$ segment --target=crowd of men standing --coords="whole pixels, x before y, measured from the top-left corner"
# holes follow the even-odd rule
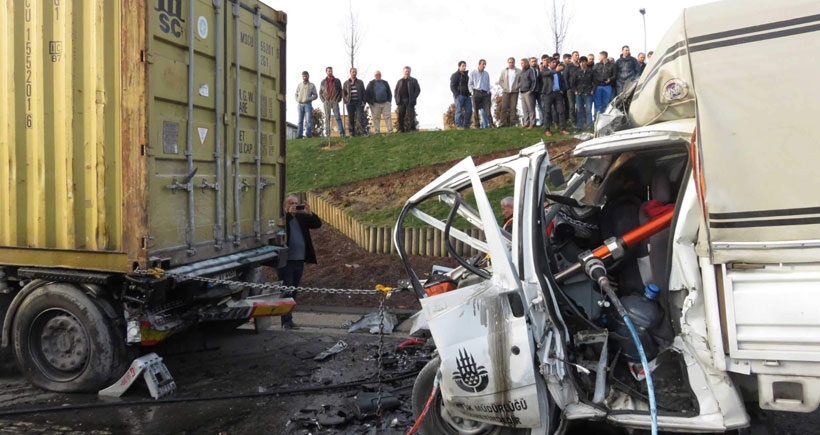
[[[346,132],[339,109],[340,103],[344,103],[347,112],[348,130],[351,136],[364,135],[368,133],[368,125],[365,115],[365,105],[370,107],[375,133],[380,133],[380,121],[384,119],[389,133],[393,133],[392,112],[391,102],[395,99],[397,110],[398,132],[408,132],[416,129],[416,120],[415,107],[421,90],[417,80],[411,76],[411,69],[408,65],[403,68],[403,76],[396,84],[394,93],[387,81],[383,80],[380,71],[375,71],[373,79],[365,86],[363,81],[357,77],[358,71],[354,68],[349,69],[349,78],[343,82],[334,76],[333,68],[329,66],[325,70],[326,76],[320,84],[320,89],[317,94],[314,84],[309,81],[309,75],[307,71],[302,72],[302,82],[297,86],[296,95],[299,111],[297,138],[309,137],[313,135],[312,128],[312,102],[319,98],[323,104],[325,119],[325,135],[330,137],[331,117],[335,117],[340,135],[345,138]]]
[[[490,80],[484,59],[479,60],[477,69],[466,72],[466,62],[460,60],[457,72],[451,76],[450,85],[455,101],[455,128],[470,128],[471,121],[476,128],[492,127],[491,101],[493,84],[500,88],[500,128],[519,125],[518,104],[520,99],[522,112],[520,123],[527,130],[539,126],[543,127],[546,135],[550,136],[553,126],[562,134],[568,134],[568,124],[578,130],[592,129],[594,116],[603,111],[612,99],[627,88],[630,82],[637,80],[645,67],[646,56],[641,52],[637,59],[631,56],[629,46],[623,46],[621,55],[617,61],[611,58],[606,51],[601,51],[596,58],[593,53],[583,57],[576,51],[564,55],[562,60],[559,53],[541,56],[540,63],[536,57],[521,58],[519,68],[514,57],[507,58],[507,66],[494,84]]]
[[[521,101],[522,114],[520,123],[526,130],[541,126],[547,136],[552,135],[553,126],[560,134],[570,134],[566,129],[591,130],[595,116],[604,110],[611,100],[625,90],[629,84],[639,78],[646,65],[647,56],[640,52],[637,58],[632,57],[628,46],[623,46],[620,57],[616,61],[604,50],[595,55],[581,56],[577,50],[567,54],[542,55],[539,62],[537,57],[521,58],[519,68],[514,57],[509,58],[497,81],[491,81],[484,59],[479,60],[476,70],[468,71],[466,61],[458,61],[458,70],[450,76],[450,85],[455,107],[455,126],[460,129],[471,128],[511,127],[519,125],[518,102]],[[299,109],[299,122],[297,134],[299,138],[312,135],[312,102],[318,98],[323,104],[325,119],[325,135],[330,136],[331,117],[335,117],[340,134],[343,138],[346,132],[339,109],[339,103],[343,102],[346,106],[349,133],[353,136],[367,134],[369,130],[365,115],[365,105],[370,107],[374,133],[380,133],[383,118],[389,133],[393,132],[391,101],[396,101],[399,133],[416,130],[415,108],[420,92],[419,82],[411,75],[411,67],[403,68],[403,75],[392,90],[388,82],[382,79],[380,71],[375,71],[373,79],[366,86],[357,76],[356,68],[349,69],[349,78],[342,81],[334,76],[332,67],[326,67],[326,77],[321,81],[318,93],[307,72],[302,72],[302,82],[297,86],[296,97]],[[492,108],[493,90],[500,90],[500,119],[494,122]]]

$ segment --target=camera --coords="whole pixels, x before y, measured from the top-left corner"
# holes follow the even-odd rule
[[[304,211],[305,209],[305,205],[303,204],[299,204],[301,205],[296,205],[295,208],[296,211]]]

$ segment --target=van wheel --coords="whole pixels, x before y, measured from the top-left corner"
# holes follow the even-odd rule
[[[530,429],[503,427],[461,418],[454,415],[450,415],[443,405],[441,393],[437,392],[436,396],[431,405],[419,429],[419,433],[425,435],[442,435],[446,434],[453,435],[465,434],[478,435],[527,435],[531,433]],[[440,358],[436,357],[425,366],[416,378],[412,394],[412,402],[414,418],[418,419],[428,399],[433,386],[434,380],[440,365]]]
[[[113,328],[113,323],[101,307],[82,291],[70,285],[57,283],[44,286],[33,291],[21,304],[12,325],[12,334],[16,359],[23,373],[32,384],[47,390],[59,392],[95,392],[102,388],[122,374],[121,369],[125,364],[126,348],[123,335]]]

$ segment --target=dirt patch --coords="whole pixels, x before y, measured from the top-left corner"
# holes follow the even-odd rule
[[[341,207],[355,214],[381,209],[401,206],[411,196],[427,184],[453,166],[458,161],[451,161],[433,165],[421,167],[331,188],[320,189],[315,192],[335,206]],[[580,141],[575,138],[548,143],[550,155],[557,156],[574,148]],[[478,165],[497,158],[505,157],[518,153],[517,148],[473,157],[474,161]],[[577,160],[568,157],[570,153],[566,153],[554,161],[564,168],[565,173],[573,171],[577,168]]]
[[[321,148],[324,150],[335,150],[340,149],[344,147],[344,143],[342,142],[333,142],[328,145]]]

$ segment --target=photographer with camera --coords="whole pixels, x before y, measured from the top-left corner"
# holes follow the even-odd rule
[[[277,274],[283,285],[297,287],[303,274],[305,262],[316,264],[316,257],[310,234],[310,229],[319,229],[322,224],[320,219],[316,214],[312,213],[309,204],[301,202],[299,197],[295,195],[288,195],[285,200],[284,205],[286,224],[288,252],[288,260],[285,266],[277,269]],[[296,328],[291,314],[281,316],[281,324],[283,329],[292,329]]]

